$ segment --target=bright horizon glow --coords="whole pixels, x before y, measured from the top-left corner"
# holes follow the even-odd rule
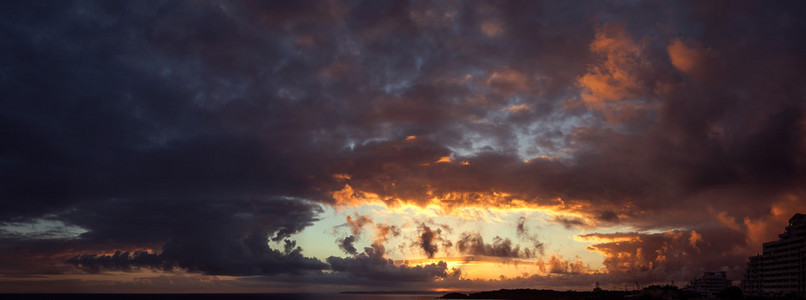
[[[351,235],[349,228],[346,224],[346,216],[371,216],[375,224],[395,225],[400,228],[401,234],[397,237],[390,237],[386,244],[387,256],[400,264],[404,261],[415,262],[440,262],[440,257],[445,258],[450,267],[459,266],[464,274],[491,274],[479,270],[474,264],[492,265],[505,269],[507,275],[520,275],[524,273],[545,275],[535,267],[526,267],[539,259],[547,259],[554,255],[559,255],[567,259],[581,258],[589,271],[602,269],[602,256],[597,252],[590,251],[585,248],[597,241],[578,239],[579,235],[587,233],[589,229],[569,228],[551,221],[556,212],[543,208],[538,209],[523,207],[510,209],[469,206],[449,211],[443,210],[434,204],[424,208],[408,204],[390,208],[381,203],[354,206],[341,206],[333,208],[325,206],[320,220],[300,233],[292,237],[304,250],[305,255],[315,257],[323,261],[332,255],[344,257],[350,256],[337,247],[336,239]],[[416,239],[419,224],[425,224],[438,229],[440,225],[447,225],[451,232],[442,230],[443,239],[457,241],[463,232],[478,232],[486,243],[490,244],[496,236],[510,240],[516,245],[529,248],[531,241],[517,235],[515,231],[518,221],[522,216],[526,220],[525,224],[529,233],[534,234],[544,245],[544,255],[535,257],[517,259],[491,258],[484,260],[473,260],[467,263],[460,263],[461,254],[454,245],[446,249],[440,245],[438,255],[430,260],[417,246],[406,242]],[[360,253],[373,242],[373,237],[377,232],[368,224],[363,230],[355,245]],[[630,230],[630,228],[620,226],[609,228],[598,228],[597,232],[621,232]],[[498,275],[479,277],[485,279],[497,279]],[[280,242],[273,243],[273,248],[280,248]],[[523,266],[517,266],[513,261],[518,261]]]

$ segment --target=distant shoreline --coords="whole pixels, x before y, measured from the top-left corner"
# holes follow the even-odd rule
[[[657,286],[637,291],[610,291],[606,290],[586,291],[563,291],[547,290],[525,289],[503,289],[495,291],[488,291],[464,294],[456,292],[443,295],[440,299],[510,299],[514,300],[525,299],[558,300],[614,300],[635,299],[692,299],[696,297],[675,287],[664,287]]]
[[[428,295],[432,294],[437,295],[443,294],[446,292],[432,291],[343,291],[337,293],[342,294],[392,294],[390,295],[398,294],[402,294],[423,295]]]

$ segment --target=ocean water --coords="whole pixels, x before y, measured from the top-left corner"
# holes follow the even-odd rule
[[[323,300],[327,299],[338,300],[370,300],[374,299],[383,300],[416,300],[437,299],[445,294],[348,294],[326,293],[273,293],[271,294],[0,294],[0,299],[8,300],[17,299],[39,300],[40,299],[77,299],[88,300],[105,299],[128,300],[151,300],[155,299],[166,300],[201,299],[203,300],[224,299],[267,300]]]
[[[306,300],[319,300],[323,299],[344,300],[371,300],[375,299],[384,300],[416,300],[437,299],[445,294],[273,294],[270,296],[278,298],[268,298],[271,299]]]

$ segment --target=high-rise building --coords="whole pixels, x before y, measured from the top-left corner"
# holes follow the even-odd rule
[[[806,215],[798,213],[790,219],[784,233],[779,234],[779,240],[763,243],[763,254],[750,257],[742,285],[745,295],[779,295],[794,294],[802,297],[806,296]]]
[[[703,276],[691,280],[684,290],[695,292],[712,299],[718,293],[729,287],[731,282],[726,278],[726,272],[705,272]]]
[[[762,259],[762,255],[750,256],[749,260],[744,277],[741,283],[741,287],[745,295],[758,296],[763,294],[762,289],[762,283],[763,279],[762,272],[763,270],[761,264]]]

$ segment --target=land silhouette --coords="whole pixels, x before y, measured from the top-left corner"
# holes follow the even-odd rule
[[[488,291],[464,294],[465,293],[450,293],[442,296],[441,299],[509,299],[513,300],[528,299],[555,300],[622,300],[626,299],[641,300],[652,300],[657,299],[672,300],[702,299],[706,296],[691,291],[687,291],[674,286],[667,285],[663,286],[653,285],[640,290],[632,291],[610,291],[599,289],[595,289],[592,291],[561,291],[529,289],[503,289],[495,291]],[[733,300],[744,299],[741,290],[737,287],[733,286],[727,288],[716,295],[716,299],[729,300]]]

